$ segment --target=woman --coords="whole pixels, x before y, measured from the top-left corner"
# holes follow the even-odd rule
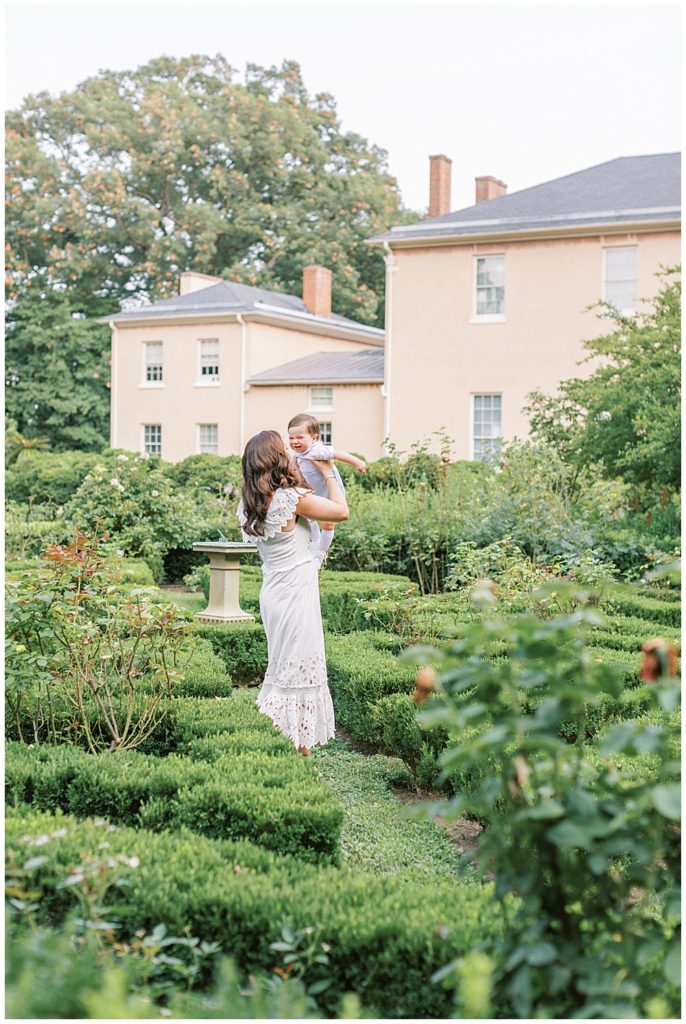
[[[309,757],[311,746],[328,742],[334,735],[334,712],[327,681],[318,581],[321,560],[311,543],[310,520],[339,522],[349,518],[346,499],[333,471],[333,460],[313,463],[321,470],[326,482],[328,498],[318,497],[306,485],[289,458],[280,435],[275,431],[263,431],[248,440],[242,460],[244,483],[237,513],[244,541],[256,543],[263,565],[263,582],[260,594],[260,608],[268,644],[268,667],[257,701],[258,708],[272,719],[277,728],[291,739],[300,753]]]

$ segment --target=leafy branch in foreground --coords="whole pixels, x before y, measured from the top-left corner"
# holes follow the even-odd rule
[[[476,854],[482,872],[491,872],[507,925],[502,940],[485,950],[494,960],[493,982],[499,1015],[523,1017],[605,1017],[668,1016],[679,1011],[679,887],[680,809],[679,760],[666,725],[679,704],[679,683],[669,675],[670,658],[663,659],[664,672],[645,691],[652,710],[638,721],[619,721],[606,728],[594,749],[584,745],[589,717],[597,703],[619,698],[623,679],[615,667],[597,662],[586,646],[586,633],[601,617],[573,586],[555,583],[556,594],[576,609],[547,622],[525,615],[505,620],[489,614],[444,649],[430,652],[442,665],[436,680],[426,666],[418,675],[415,699],[424,704],[435,685],[437,692],[419,714],[424,725],[445,727],[451,738],[441,758],[444,779],[459,769],[474,769],[475,788],[429,808],[449,820],[467,814],[487,821]],[[442,983],[460,987],[460,962],[439,972]],[[576,743],[564,742],[571,724]],[[417,660],[426,660],[426,651],[417,651]]]

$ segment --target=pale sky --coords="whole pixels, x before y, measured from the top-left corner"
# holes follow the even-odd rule
[[[176,4],[172,2],[116,5],[91,1],[77,5],[23,3],[5,8],[6,62],[5,107],[14,110],[29,93],[67,91],[100,69],[128,70],[161,55],[222,54],[241,76],[248,62],[271,66],[287,59],[299,62],[308,92],[328,91],[335,96],[344,129],[356,131],[388,151],[390,172],[398,179],[405,205],[423,213],[428,201],[428,155],[442,152],[453,159],[452,209],[474,203],[474,177],[489,173],[505,181],[511,192],[620,156],[680,150],[680,5],[502,5],[326,4]]]

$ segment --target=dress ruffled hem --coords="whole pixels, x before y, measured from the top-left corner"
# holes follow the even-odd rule
[[[263,685],[290,691],[314,688],[327,685],[327,671],[324,650],[304,657],[299,655],[282,658],[270,662],[265,675]]]
[[[335,736],[334,710],[329,690],[326,684],[304,689],[300,687],[291,689],[276,686],[265,682],[261,689],[256,702],[259,710],[270,718],[276,727],[294,743],[295,747],[311,747],[326,743]]]

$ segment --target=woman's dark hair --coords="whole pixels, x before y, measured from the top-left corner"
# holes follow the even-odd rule
[[[247,442],[242,458],[243,483],[242,496],[245,519],[244,532],[254,536],[262,536],[264,523],[273,494],[278,488],[295,486],[308,488],[299,470],[290,460],[278,431],[266,430],[255,435]]]

